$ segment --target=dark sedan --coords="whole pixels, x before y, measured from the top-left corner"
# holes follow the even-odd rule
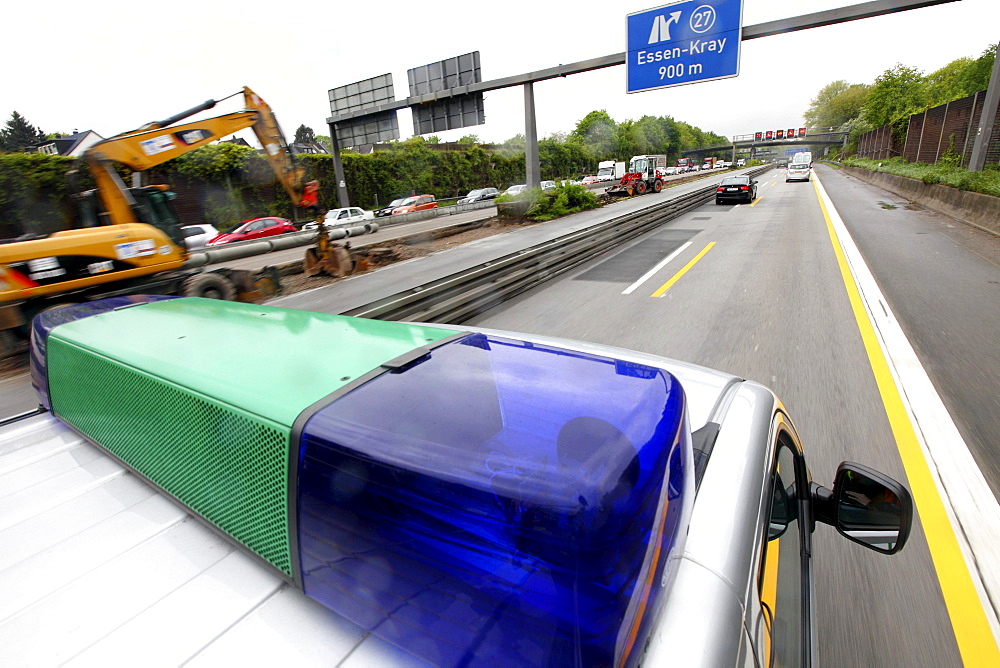
[[[489,187],[470,191],[464,198],[458,200],[458,204],[462,204],[494,199],[499,195],[498,189]]]
[[[722,204],[727,201],[745,202],[750,203],[756,199],[757,191],[757,181],[748,176],[735,176],[724,178],[717,188],[716,195],[716,204]]]
[[[374,211],[375,217],[386,217],[391,215],[393,209],[401,205],[406,198],[406,196],[392,200],[386,207],[377,209]]]

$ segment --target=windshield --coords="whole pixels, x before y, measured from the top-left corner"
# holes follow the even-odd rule
[[[629,172],[646,172],[647,159],[637,159],[630,162],[629,168]]]
[[[789,169],[801,170],[808,169],[808,164],[806,163],[799,163],[795,164],[791,164]]]
[[[410,197],[405,199],[401,202],[400,206],[406,206],[411,205],[416,203],[418,199],[418,197]]]
[[[480,189],[478,190],[474,190],[469,192],[467,196],[468,198],[477,197],[481,196],[482,195],[484,191]]]
[[[721,183],[721,185],[747,185],[748,181],[747,177],[732,177],[724,179]]]

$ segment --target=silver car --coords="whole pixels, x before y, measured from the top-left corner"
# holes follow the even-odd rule
[[[808,163],[790,163],[786,171],[786,182],[793,181],[810,181],[811,170]]]
[[[271,608],[300,645],[322,649],[324,664],[437,666],[811,666],[815,662],[812,558],[825,558],[812,537],[817,521],[834,526],[847,539],[886,555],[898,552],[909,537],[912,503],[907,489],[879,472],[848,462],[840,463],[831,489],[813,484],[797,431],[782,404],[765,386],[711,369],[610,346],[458,325],[408,324],[206,299],[117,298],[42,313],[32,322],[38,400],[255,555],[262,570],[235,570],[230,548],[208,534],[153,542],[154,506],[139,504],[121,521],[69,525],[85,508],[64,515],[65,529],[55,533],[72,541],[52,550],[48,538],[53,522],[22,532],[43,558],[21,560],[3,573],[9,579],[30,572],[43,604],[24,604],[16,628],[36,633],[34,643],[12,633],[4,642],[43,664],[59,664],[69,650],[39,659],[69,633],[52,633],[51,610],[81,610],[110,617],[100,625],[81,625],[76,614],[54,615],[69,630],[78,649],[104,640],[76,637],[93,629],[158,629],[177,616],[138,599],[125,609],[116,604],[145,577],[159,581],[143,588],[155,601],[172,598],[172,611],[223,598],[231,620],[247,617],[245,607],[278,593],[285,607]],[[178,353],[219,339],[254,340],[271,353],[245,368],[239,385],[217,382],[234,364],[224,356],[204,356],[191,374]],[[79,572],[79,534],[98,524],[88,540],[114,544],[107,564],[93,563],[87,570],[105,572],[106,585],[64,585],[53,574]],[[61,456],[51,477],[63,486],[88,477],[117,478],[94,459]],[[204,413],[212,417],[163,435],[157,421],[116,419],[153,404],[164,425],[204,400]],[[52,487],[18,471],[5,477],[22,508],[41,506]],[[72,372],[83,365],[142,383],[82,383]],[[376,639],[401,653],[378,661],[355,643]],[[218,624],[236,645],[263,627]],[[230,583],[246,580],[249,572],[259,595],[226,596]],[[124,545],[138,539],[134,570],[117,568]],[[129,334],[156,325],[159,347]],[[318,357],[302,353],[323,346],[348,352]],[[106,493],[108,507],[140,491]],[[19,451],[3,462],[11,471],[25,462]],[[314,381],[281,370],[310,367]],[[202,511],[188,499],[222,499]],[[108,643],[102,651],[132,651],[129,643]],[[171,524],[189,524],[171,503]],[[93,591],[112,602],[95,608]],[[267,393],[284,398],[279,411]],[[190,467],[190,452],[206,465]]]

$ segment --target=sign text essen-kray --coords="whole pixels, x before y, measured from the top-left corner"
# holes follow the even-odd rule
[[[742,18],[742,0],[686,0],[630,15],[627,18],[628,34],[627,91],[631,93],[734,76],[738,76]]]

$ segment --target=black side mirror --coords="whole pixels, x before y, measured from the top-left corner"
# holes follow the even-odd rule
[[[879,472],[856,463],[842,462],[838,468],[832,492],[813,483],[811,493],[814,518],[818,521],[833,525],[842,536],[883,554],[893,554],[900,551],[905,544],[910,531],[912,519],[912,500],[908,491],[903,485]]]

